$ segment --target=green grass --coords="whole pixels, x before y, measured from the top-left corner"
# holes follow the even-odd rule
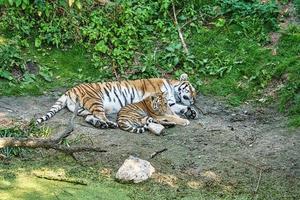
[[[15,158],[7,162],[0,162],[0,191],[1,199],[5,200],[28,199],[37,199],[41,200],[46,199],[75,199],[103,199],[107,200],[130,199],[143,199],[147,200],[166,199],[183,199],[188,200],[197,199],[217,199],[224,200],[239,199],[248,200],[252,199],[252,192],[256,185],[256,178],[244,179],[249,181],[238,182],[236,186],[229,190],[217,186],[209,185],[196,189],[193,189],[187,186],[188,177],[178,178],[177,187],[174,187],[156,182],[152,179],[142,183],[137,184],[129,183],[120,183],[114,179],[115,169],[109,178],[99,174],[103,166],[100,162],[92,165],[83,166],[75,162],[70,157],[66,157],[57,153],[41,157],[39,153],[34,152],[26,157],[26,161]],[[265,172],[262,177],[257,196],[257,199],[295,199],[300,192],[296,190],[300,183],[286,181],[286,177],[283,175]],[[38,178],[33,173],[46,174],[49,176],[56,176],[60,174],[70,179],[83,180],[89,185],[79,185],[58,181],[49,180]],[[295,177],[289,181],[298,181]],[[192,179],[197,181],[197,176]],[[257,174],[256,172],[253,177]]]
[[[34,125],[35,124],[30,124],[29,126],[21,128],[20,127],[4,128],[0,126],[0,137],[11,137],[18,138],[37,137],[45,137],[49,135],[50,133],[50,129],[46,127],[39,128]],[[2,154],[6,157],[8,158],[14,156],[21,156],[26,153],[28,149],[26,149],[18,147],[7,147],[3,148],[0,148],[0,154]]]
[[[95,81],[99,80],[99,70],[95,69],[92,64],[90,60],[90,56],[82,46],[76,46],[71,48],[64,51],[59,49],[36,49],[32,47],[24,51],[24,56],[29,59],[37,61],[42,69],[51,74],[50,80],[46,80],[40,76],[36,76],[35,81],[33,82],[19,82],[15,83],[3,80],[1,80],[0,91],[0,95],[10,96],[15,95],[39,95],[56,88],[64,88],[71,87],[79,83],[86,82]]]
[[[187,179],[179,179],[178,183],[176,188],[156,182],[151,179],[145,182],[137,184],[127,183],[119,183],[113,178],[115,170],[110,177],[106,177],[100,174],[100,171],[103,167],[101,163],[97,163],[89,166],[82,166],[76,163],[71,159],[58,154],[48,156],[41,158],[35,152],[24,161],[15,158],[10,161],[0,163],[0,193],[2,199],[36,199],[40,200],[45,199],[73,199],[143,199],[186,199],[184,200],[199,199],[252,199],[252,192],[244,188],[252,188],[255,180],[251,183],[239,184],[231,190],[227,191],[212,185],[197,189],[190,188],[186,185]],[[295,188],[291,187],[287,184],[282,184],[283,179],[277,178],[264,174],[262,180],[258,194],[258,199],[293,199],[297,194],[296,189],[297,185],[295,182]],[[35,177],[32,173],[45,173],[52,175],[62,174],[68,178],[84,180],[89,184],[87,186],[81,185],[77,185],[60,181],[47,180]]]
[[[299,26],[290,27],[286,32],[282,33],[279,43],[274,47],[277,48],[277,55],[272,55],[271,50],[266,48],[256,41],[248,38],[243,38],[238,36],[239,32],[233,26],[227,27],[220,30],[216,29],[209,29],[204,28],[192,37],[190,41],[193,53],[198,60],[207,60],[207,65],[194,66],[199,72],[209,65],[215,64],[214,60],[219,59],[218,65],[224,67],[228,70],[221,74],[213,75],[208,74],[202,75],[199,73],[195,75],[202,79],[202,84],[198,89],[205,94],[211,94],[224,97],[233,105],[238,105],[248,100],[255,100],[259,98],[263,95],[265,90],[272,81],[284,79],[285,75],[287,77],[284,81],[285,86],[278,94],[275,100],[280,99],[280,107],[282,111],[286,110],[294,116],[293,124],[297,124],[300,111],[299,106],[299,96],[298,94],[300,86],[299,82],[300,78],[300,62],[299,58],[300,46],[300,32]]]

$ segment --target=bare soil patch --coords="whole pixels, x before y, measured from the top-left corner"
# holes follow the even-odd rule
[[[110,171],[116,172],[126,158],[130,155],[134,155],[151,162],[156,169],[160,173],[173,175],[182,180],[187,180],[192,187],[197,188],[203,185],[209,186],[214,185],[230,190],[237,188],[243,188],[243,190],[255,192],[259,176],[261,180],[258,189],[265,190],[284,186],[287,197],[298,199],[300,195],[299,186],[300,178],[300,129],[291,129],[286,127],[286,118],[271,108],[263,108],[244,105],[237,108],[233,108],[212,97],[199,96],[196,105],[204,111],[199,120],[192,120],[190,125],[186,127],[177,126],[166,130],[165,135],[157,136],[147,132],[143,134],[134,134],[116,129],[97,129],[86,124],[83,118],[77,117],[74,131],[70,139],[77,143],[95,146],[107,150],[107,153],[78,153],[77,158],[87,165],[92,165],[100,162]],[[48,96],[32,97],[0,97],[0,121],[28,121],[45,113],[56,100],[59,95],[56,92]],[[62,131],[67,125],[72,113],[64,109],[44,125],[53,128],[53,132]],[[169,149],[151,159],[151,154],[165,148]]]

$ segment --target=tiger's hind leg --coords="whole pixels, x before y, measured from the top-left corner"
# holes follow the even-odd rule
[[[101,101],[98,99],[86,97],[85,99],[85,103],[86,102],[84,106],[91,114],[86,117],[86,121],[91,124],[98,128],[116,128],[119,126],[115,122],[108,120],[105,114],[102,101]]]

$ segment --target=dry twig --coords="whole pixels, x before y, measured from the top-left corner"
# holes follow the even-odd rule
[[[150,159],[154,158],[155,157],[159,154],[163,152],[169,150],[166,148],[163,149],[158,151],[156,151],[150,155]]]
[[[177,20],[176,12],[174,3],[172,0],[172,2],[173,18],[175,26],[177,27],[178,34],[181,41],[182,45],[184,49],[184,52],[187,54],[189,54],[189,51],[186,44],[184,39],[183,34]]]
[[[76,160],[76,159],[73,154],[73,153],[78,152],[88,151],[101,152],[106,152],[106,150],[102,150],[101,148],[97,147],[77,146],[67,147],[63,145],[60,144],[61,141],[67,137],[73,132],[74,128],[74,119],[77,115],[79,107],[79,103],[76,103],[75,109],[74,113],[69,122],[69,126],[67,128],[64,132],[55,134],[53,137],[49,138],[37,138],[33,137],[27,138],[22,138],[8,137],[0,138],[0,148],[9,147],[23,147],[35,149],[36,148],[53,149],[62,152],[71,156]]]
[[[256,170],[256,171],[259,170],[259,175],[256,186],[253,192],[253,196],[256,197],[260,185],[262,174],[262,173],[268,169],[267,167],[259,166],[252,163],[248,161],[244,161],[239,159],[233,158],[233,160],[241,162],[251,166],[257,169]]]
[[[88,184],[85,180],[77,179],[70,178],[60,177],[51,176],[36,174],[38,173],[33,173],[36,177],[45,179],[50,180],[65,182],[76,184],[84,185],[88,185]]]

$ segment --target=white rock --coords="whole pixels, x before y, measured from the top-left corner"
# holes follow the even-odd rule
[[[154,167],[147,161],[133,156],[129,156],[129,158],[125,160],[122,166],[121,166],[116,174],[116,178],[120,180],[127,181],[133,181],[134,183],[138,183],[143,181],[146,180],[151,177],[151,176],[155,171]]]
[[[153,133],[157,135],[159,135],[164,131],[165,127],[163,125],[156,123],[150,123],[148,126],[148,130]]]

